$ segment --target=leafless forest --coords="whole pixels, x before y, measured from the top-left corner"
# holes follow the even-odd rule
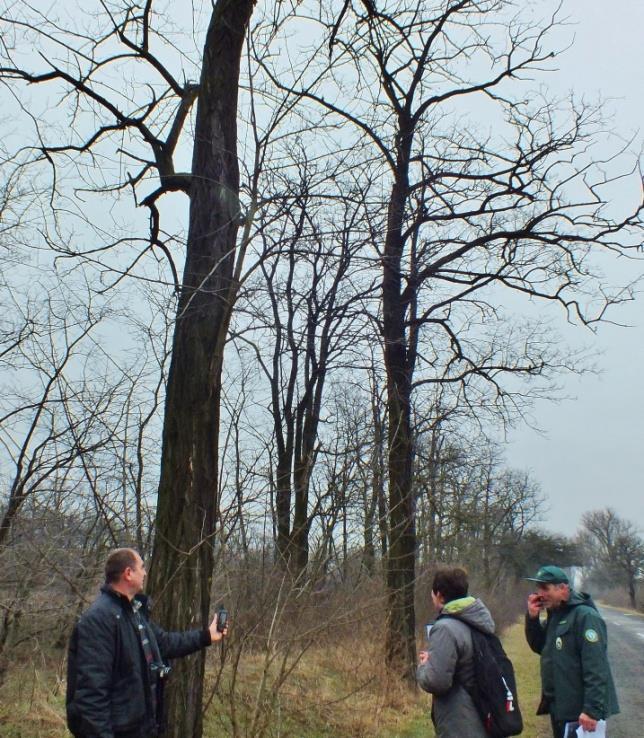
[[[26,652],[64,648],[73,620],[94,596],[106,550],[119,545],[135,545],[147,559],[157,620],[170,629],[205,622],[217,602],[224,601],[234,620],[229,647],[215,670],[198,654],[176,668],[168,705],[175,738],[202,734],[203,710],[215,697],[226,706],[226,730],[233,736],[268,736],[283,688],[314,643],[378,643],[378,670],[394,680],[412,681],[418,633],[429,615],[428,578],[438,563],[464,563],[502,622],[515,618],[515,580],[545,560],[587,567],[597,581],[618,583],[636,607],[644,546],[636,530],[609,509],[587,513],[579,540],[562,539],[538,527],[544,502],[538,481],[513,468],[497,440],[505,428],[522,421],[535,398],[557,398],[561,374],[589,370],[590,357],[557,341],[558,320],[591,327],[632,295],[629,284],[608,284],[601,266],[617,257],[638,259],[642,240],[641,182],[635,142],[607,138],[602,106],[550,96],[543,85],[563,49],[565,10],[549,3],[499,0],[223,0],[187,3],[125,0],[66,1],[50,5],[1,1],[0,284],[0,670],[5,676]],[[234,676],[249,654],[261,658],[251,697],[240,703]],[[630,202],[614,200],[616,182],[629,186]]]

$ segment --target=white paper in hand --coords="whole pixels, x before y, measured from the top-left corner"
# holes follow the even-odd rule
[[[578,738],[606,738],[606,720],[598,720],[595,730],[591,732],[587,731],[581,726],[577,728],[577,734]]]

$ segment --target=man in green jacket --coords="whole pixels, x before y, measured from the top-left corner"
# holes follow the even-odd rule
[[[525,630],[529,647],[541,656],[542,700],[537,714],[550,714],[554,738],[568,738],[563,734],[567,722],[577,723],[587,731],[594,731],[598,721],[618,712],[619,707],[607,655],[607,636],[605,623],[588,594],[571,590],[567,574],[557,566],[548,565],[541,567],[535,576],[528,579],[537,583],[537,591],[528,596]]]

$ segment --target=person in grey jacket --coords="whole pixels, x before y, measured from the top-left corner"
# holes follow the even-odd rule
[[[469,585],[466,570],[459,568],[437,570],[432,585],[432,601],[439,614],[451,616],[440,618],[432,627],[429,635],[427,651],[420,651],[417,672],[417,681],[421,688],[433,695],[432,716],[437,738],[487,738],[487,733],[470,693],[474,687],[474,676],[471,625],[487,633],[494,633],[495,625],[489,610],[480,599],[468,596]]]

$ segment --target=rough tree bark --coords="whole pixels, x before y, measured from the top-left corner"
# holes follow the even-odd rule
[[[416,544],[412,486],[413,447],[411,421],[411,405],[413,362],[407,343],[406,317],[407,305],[403,297],[402,268],[405,240],[402,234],[409,187],[409,172],[413,128],[403,112],[400,117],[398,144],[396,155],[396,174],[389,201],[383,264],[382,299],[384,346],[384,359],[387,375],[389,505],[389,547],[387,559],[388,620],[385,644],[387,663],[391,665],[404,665],[406,679],[413,681],[412,666],[415,660],[415,618],[414,603],[415,557]]]
[[[155,543],[148,589],[158,598],[156,617],[166,628],[179,629],[208,623],[213,562],[213,537],[217,515],[218,437],[223,349],[232,306],[234,256],[240,219],[237,147],[237,104],[240,61],[246,29],[254,6],[254,0],[219,0],[213,11],[204,48],[193,155],[187,254],[176,321],[166,400]],[[177,663],[167,698],[168,737],[176,738],[202,735],[202,696],[205,656],[203,652]]]

